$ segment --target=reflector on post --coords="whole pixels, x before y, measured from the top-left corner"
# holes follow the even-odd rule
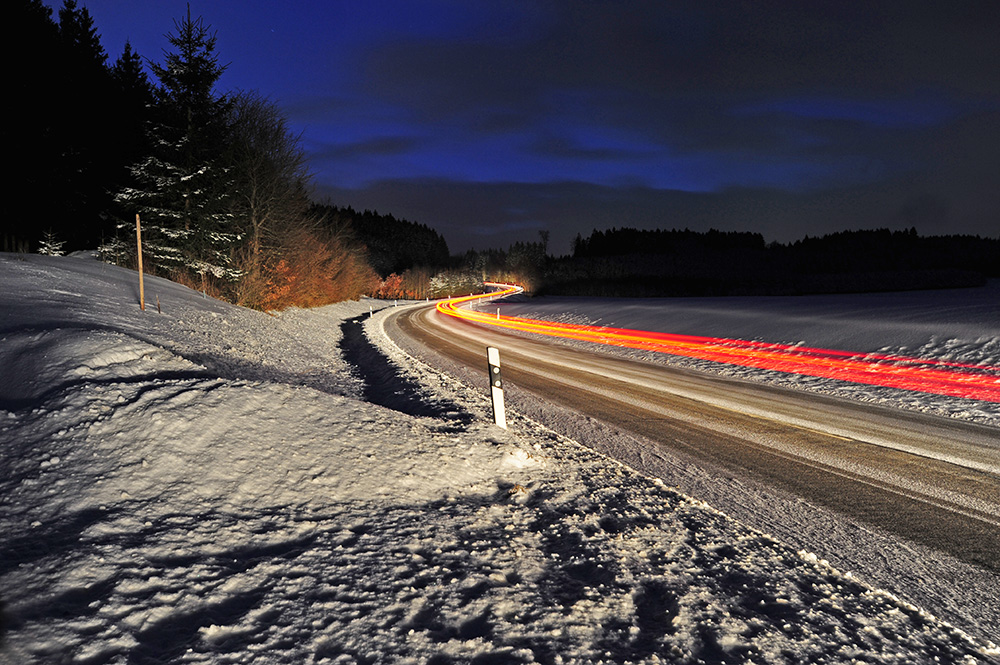
[[[501,375],[499,349],[492,347],[488,347],[487,351],[488,359],[488,369],[491,387],[491,393],[495,422],[499,427],[507,429],[503,396],[502,379]]]

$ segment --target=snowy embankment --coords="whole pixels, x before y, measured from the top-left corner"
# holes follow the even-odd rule
[[[135,273],[89,260],[0,254],[0,598],[4,603],[0,663],[252,663],[889,662],[996,662],[1000,652],[921,612],[672,490],[513,414],[509,432],[488,424],[486,395],[424,369],[426,401],[440,404],[439,416],[414,417],[363,401],[364,383],[344,360],[339,345],[343,320],[367,313],[369,304],[348,303],[273,317],[225,305],[163,280],[147,279],[147,311],[138,310]]]
[[[980,288],[931,291],[792,297],[672,298],[622,300],[591,298],[541,298],[502,304],[503,315],[570,323],[804,346],[854,352],[860,356],[877,353],[1000,367],[1000,279]],[[616,349],[617,353],[758,381],[827,393],[853,399],[943,415],[1000,427],[1000,404],[796,375],[650,352]]]

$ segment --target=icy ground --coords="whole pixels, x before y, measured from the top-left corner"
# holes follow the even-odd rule
[[[135,273],[84,258],[0,255],[0,598],[4,602],[0,662],[11,665],[53,663],[322,663],[999,662],[999,651],[922,611],[677,492],[513,413],[506,433],[487,423],[487,396],[422,366],[417,375],[433,415],[413,416],[363,400],[371,390],[345,360],[339,344],[346,320],[368,313],[370,303],[348,303],[272,316],[232,307],[160,279],[146,279],[147,311],[139,311]],[[376,314],[366,325],[373,339],[382,315]]]

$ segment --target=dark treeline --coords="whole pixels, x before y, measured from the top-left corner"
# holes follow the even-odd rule
[[[639,230],[627,228],[593,232],[589,238],[577,237],[572,256],[548,260],[536,292],[565,295],[593,295],[618,297],[754,295],[780,295],[883,291],[980,286],[990,277],[1000,277],[1000,240],[975,236],[946,236],[920,237],[914,228],[905,231],[875,230],[847,231],[819,237],[808,237],[790,244],[766,243],[760,234],[712,231],[701,233],[688,230]]]
[[[457,269],[472,276],[481,281],[493,281],[517,283],[530,292],[539,290],[544,283],[547,271],[552,262],[547,253],[549,234],[542,230],[539,241],[517,241],[505,249],[470,250],[453,262]]]
[[[57,238],[68,250],[93,248],[114,232],[115,224],[110,215],[115,192],[126,182],[129,167],[145,151],[147,138],[142,125],[152,97],[152,87],[144,74],[141,60],[126,43],[122,56],[110,63],[88,11],[69,0],[59,9],[57,22],[50,9],[37,0],[15,0],[4,5],[16,37],[5,41],[9,64],[7,72],[7,112],[2,131],[5,158],[12,171],[5,179],[7,188],[0,220],[3,248],[35,251],[45,238]]]
[[[392,214],[380,214],[375,211],[358,212],[349,206],[341,207],[327,204],[321,205],[317,204],[313,208],[314,213],[333,228],[341,229],[347,227],[358,242],[366,249],[369,263],[381,277],[385,278],[394,273],[400,274],[415,268],[428,268],[441,269],[449,266],[450,256],[446,240],[436,231],[423,224],[395,218]]]
[[[765,248],[765,242],[762,234],[747,232],[721,232],[713,229],[703,233],[686,230],[640,230],[628,228],[616,229],[606,231],[594,231],[588,239],[578,235],[573,244],[573,258],[608,256],[622,256],[632,254],[655,254],[682,253],[687,250],[717,250],[738,249],[748,251],[758,251]]]

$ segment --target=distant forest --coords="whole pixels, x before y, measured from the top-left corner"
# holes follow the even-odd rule
[[[443,268],[449,265],[450,259],[449,250],[445,239],[437,232],[425,225],[396,218],[392,215],[366,210],[359,213],[349,206],[343,207],[328,204],[318,205],[313,206],[313,213],[332,228],[346,228],[366,250],[369,262],[375,271],[384,278],[394,273],[399,274],[418,267]]]
[[[760,233],[680,230],[640,230],[625,228],[594,232],[587,238],[577,236],[571,256],[548,261],[536,292],[565,295],[637,296],[702,296],[862,292],[982,286],[988,278],[1000,277],[1000,238],[955,235],[951,236],[920,237],[915,229],[892,231],[885,229],[840,232],[820,237],[808,237],[790,244],[766,243]]]

